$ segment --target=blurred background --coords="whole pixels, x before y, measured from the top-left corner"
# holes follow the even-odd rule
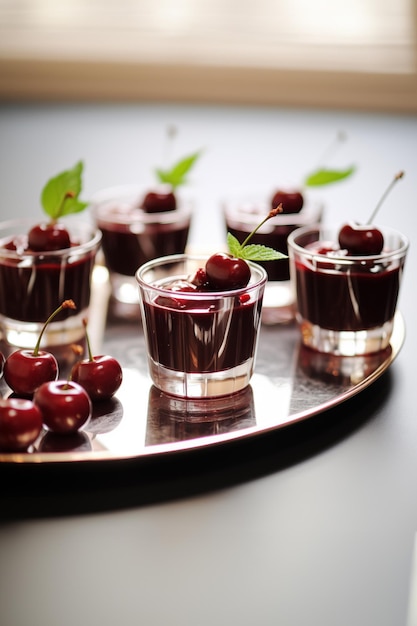
[[[5,99],[105,100],[130,101],[145,100],[337,107],[393,111],[417,111],[417,2],[411,0],[251,0],[87,0],[0,0],[0,98]]]

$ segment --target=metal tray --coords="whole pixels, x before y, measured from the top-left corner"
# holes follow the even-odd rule
[[[163,458],[169,453],[213,447],[228,441],[253,438],[304,420],[345,401],[366,388],[384,373],[399,353],[405,339],[405,326],[401,314],[397,312],[391,344],[385,351],[367,357],[335,357],[314,352],[301,345],[298,328],[295,324],[283,326],[262,326],[260,336],[255,372],[248,388],[240,393],[221,399],[196,401],[170,397],[158,391],[152,384],[148,374],[144,340],[140,322],[102,322],[102,352],[118,358],[123,368],[124,378],[121,388],[111,401],[96,404],[93,417],[84,429],[73,436],[58,436],[44,432],[33,449],[26,453],[0,453],[0,465],[53,465],[65,463],[78,469],[109,462],[116,464],[127,459]]]

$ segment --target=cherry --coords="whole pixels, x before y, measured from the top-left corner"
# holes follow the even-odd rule
[[[42,413],[43,422],[50,431],[62,434],[77,432],[87,421],[92,413],[92,403],[87,393],[83,387],[74,381],[54,380],[55,381],[44,382],[36,391],[32,400]]]
[[[56,380],[58,373],[58,364],[54,355],[46,351],[40,351],[40,344],[44,333],[49,322],[62,310],[66,308],[76,308],[73,300],[66,300],[51,315],[45,323],[41,331],[34,349],[33,350],[27,349],[16,350],[7,357],[4,364],[4,379],[11,389],[19,396],[32,396],[35,391],[43,382],[47,381]]]
[[[274,208],[281,204],[282,206],[282,213],[287,214],[292,214],[300,212],[302,208],[304,203],[304,199],[302,194],[299,190],[287,191],[279,190],[274,193],[271,202],[271,208],[275,209]]]
[[[338,240],[341,248],[347,250],[349,255],[377,255],[381,253],[384,245],[384,239],[380,230],[373,226],[354,223],[353,222],[344,225],[340,230]]]
[[[374,218],[383,202],[395,183],[404,176],[404,172],[400,171],[390,183],[377,204],[367,223],[363,224],[351,223],[346,224],[340,229],[338,238],[340,247],[348,252],[349,255],[364,255],[366,256],[377,255],[382,252],[384,244],[384,240],[382,232],[372,224]]]
[[[149,191],[145,196],[143,200],[142,207],[144,211],[148,213],[163,212],[171,211],[176,210],[176,197],[171,189],[168,190],[162,189],[155,191]]]
[[[38,437],[42,429],[42,416],[40,411],[31,400],[19,398],[8,398],[6,399],[0,399],[0,448],[9,451],[25,451]]]
[[[113,357],[106,355],[93,356],[87,330],[86,333],[86,339],[88,354],[88,358],[75,363],[71,371],[70,379],[81,385],[87,392],[92,401],[99,400],[106,400],[112,397],[119,388],[122,382],[122,369],[118,361]],[[84,319],[83,323],[86,329],[86,323]]]
[[[29,230],[28,239],[28,244],[30,249],[34,251],[55,251],[71,247],[71,242],[69,233],[65,226],[57,222],[37,224]]]
[[[248,284],[251,274],[250,268],[244,259],[233,257],[231,254],[220,252],[214,254],[207,260],[205,268],[206,274],[210,287],[219,291],[243,288]]]
[[[4,353],[0,352],[0,379],[3,374],[5,359]]]

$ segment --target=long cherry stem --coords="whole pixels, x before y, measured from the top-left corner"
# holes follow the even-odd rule
[[[373,211],[367,223],[368,224],[372,224],[375,217],[385,199],[398,180],[399,180],[404,177],[404,173],[405,172],[401,171],[400,172],[396,174],[394,178],[388,186]]]
[[[44,324],[40,333],[37,341],[33,351],[33,356],[38,356],[41,341],[45,331],[49,323],[55,318],[57,314],[61,312],[62,310],[67,308],[76,309],[76,306],[72,300],[66,300],[51,314]]]
[[[87,347],[88,358],[90,362],[93,362],[94,360],[89,337],[87,330],[87,320],[85,319],[83,319],[83,323],[85,330],[86,343]]]
[[[282,203],[280,203],[277,207],[271,210],[268,214],[244,240],[240,247],[244,248],[252,237],[265,223],[266,222],[273,217],[274,217],[283,211]]]

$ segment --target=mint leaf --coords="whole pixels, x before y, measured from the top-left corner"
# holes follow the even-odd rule
[[[80,212],[85,209],[88,203],[80,201],[78,198],[82,188],[82,182],[83,162],[79,161],[73,168],[62,172],[48,181],[41,192],[41,203],[46,214],[50,216],[52,220],[56,220],[65,215]]]
[[[353,174],[356,168],[353,166],[344,170],[338,170],[320,169],[307,176],[304,182],[305,186],[322,186],[336,182],[341,180],[347,178]]]
[[[251,244],[243,247],[240,252],[240,258],[243,258],[244,260],[259,261],[269,261],[283,259],[288,257],[284,254],[269,247],[263,245],[255,244]]]
[[[238,258],[239,258],[240,253],[241,249],[241,245],[237,238],[229,232],[228,231],[227,238],[227,245],[230,253],[234,256]]]
[[[227,233],[227,243],[230,254],[237,258],[254,261],[264,261],[277,260],[287,258],[286,255],[267,246],[256,244],[241,245],[236,237],[229,232]]]
[[[169,170],[156,169],[156,173],[158,180],[162,183],[170,184],[174,189],[177,187],[186,183],[186,176],[193,166],[200,155],[199,151],[182,159],[178,162]]]

